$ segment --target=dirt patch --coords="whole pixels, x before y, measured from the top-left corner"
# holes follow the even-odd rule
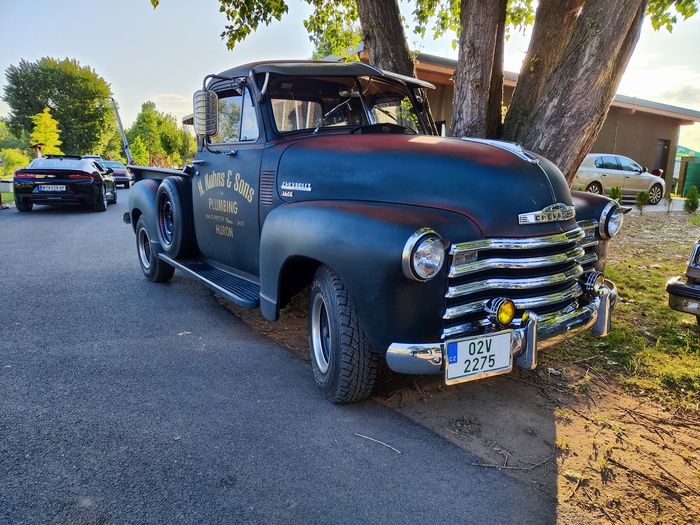
[[[563,524],[621,523],[640,524],[700,524],[700,420],[697,414],[670,410],[646,397],[627,392],[611,377],[599,375],[580,364],[551,363],[534,371],[517,370],[510,374],[446,388],[440,376],[405,376],[382,369],[373,395],[374,399],[427,427],[475,455],[474,464],[489,469],[498,469],[527,482],[558,500],[557,522]],[[662,258],[687,260],[690,248],[700,229],[690,224],[686,213],[647,212],[640,216],[636,210],[626,216],[625,228],[610,255],[611,260],[633,257],[637,250],[656,250]],[[226,307],[250,326],[309,362],[305,296],[299,296],[281,312],[281,320],[273,323],[264,319],[257,310],[246,310],[221,300]],[[689,245],[685,253],[678,253],[678,243]]]

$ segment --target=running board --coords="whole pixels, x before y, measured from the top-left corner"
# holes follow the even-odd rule
[[[182,260],[176,260],[162,253],[157,256],[164,262],[185,273],[222,296],[240,306],[248,308],[257,308],[260,303],[260,285],[213,266],[208,263],[198,259]]]

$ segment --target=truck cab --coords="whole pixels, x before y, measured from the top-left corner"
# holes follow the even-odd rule
[[[604,277],[607,243],[621,229],[624,210],[614,201],[603,196],[571,191],[560,171],[547,160],[508,142],[434,136],[423,102],[429,83],[383,71],[363,63],[306,62],[253,63],[208,76],[194,98],[194,123],[199,145],[194,161],[181,171],[132,166],[135,177],[125,221],[133,225],[141,270],[151,281],[164,282],[179,270],[241,306],[259,309],[271,321],[296,293],[309,288],[309,337],[313,374],[317,384],[333,403],[357,401],[371,394],[380,358],[398,373],[442,374],[447,385],[509,372],[515,367],[535,368],[539,350],[584,329],[605,337],[617,295],[615,285]]]

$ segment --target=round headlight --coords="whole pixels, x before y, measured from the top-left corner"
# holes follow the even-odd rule
[[[600,233],[603,238],[611,238],[618,234],[623,225],[624,213],[623,209],[616,202],[611,202],[604,209],[600,219]]]
[[[447,242],[439,237],[433,230],[423,229],[413,234],[406,243],[402,258],[404,273],[411,279],[422,281],[428,280],[436,276],[443,266],[445,259]]]

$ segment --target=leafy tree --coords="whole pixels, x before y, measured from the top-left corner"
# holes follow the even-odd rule
[[[3,160],[3,164],[0,168],[0,178],[7,178],[12,177],[14,171],[27,165],[31,161],[31,157],[20,149],[16,148],[4,148],[0,150],[0,156]]]
[[[11,131],[18,137],[22,132],[30,133],[33,128],[32,116],[48,108],[61,129],[62,149],[69,154],[83,154],[101,151],[107,139],[108,121],[113,111],[110,103],[111,91],[108,83],[88,67],[83,67],[75,60],[66,59],[61,61],[51,58],[42,58],[35,63],[21,60],[19,66],[12,65],[7,68],[3,99],[10,107],[10,115],[7,122]]]
[[[131,128],[126,133],[132,155],[136,162],[140,164],[151,165],[155,164],[164,165],[179,165],[192,159],[196,148],[194,137],[184,130],[177,127],[177,122],[174,116],[158,111],[154,102],[149,101],[142,104],[141,110]],[[145,159],[139,154],[138,158],[134,151],[134,145],[137,139],[141,140],[139,147],[145,148]]]
[[[129,139],[129,148],[133,159],[136,164],[145,166],[149,165],[149,156],[147,146],[141,138],[140,136],[137,136],[132,139],[134,140]]]
[[[34,129],[30,134],[31,143],[34,145],[42,144],[42,154],[63,154],[59,147],[63,143],[59,138],[61,131],[58,127],[58,122],[51,117],[49,108],[45,108],[42,112],[30,117],[34,125]]]
[[[29,137],[26,132],[22,132],[19,138],[14,135],[10,130],[4,119],[0,118],[0,149],[21,149],[28,150],[30,143]]]
[[[455,92],[451,136],[471,135],[511,140],[550,159],[559,166],[570,183],[601,129],[620,80],[638,40],[644,15],[649,16],[655,28],[671,29],[677,21],[677,14],[687,19],[698,11],[699,0],[618,0],[612,9],[609,0],[540,0],[533,18],[533,0],[414,0],[415,31],[423,34],[431,23],[434,37],[452,30],[457,30],[459,56],[455,76]],[[337,26],[351,27],[355,8],[362,27],[362,37],[372,65],[407,75],[416,75],[407,45],[397,0],[307,0],[314,8],[314,14],[304,23],[313,40],[325,40],[334,49],[342,49],[347,43],[330,42],[336,35],[339,40],[345,35]],[[218,0],[230,23],[222,34],[230,49],[261,25],[280,19],[289,10],[284,0]],[[509,27],[526,25],[534,21],[533,34],[514,95],[502,127],[503,44]],[[150,0],[155,8],[160,0]]]

